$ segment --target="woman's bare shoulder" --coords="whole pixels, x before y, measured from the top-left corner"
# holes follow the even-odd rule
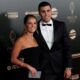
[[[16,40],[14,45],[18,45],[16,46],[20,45],[18,46],[22,45],[23,41],[23,36],[20,37]]]

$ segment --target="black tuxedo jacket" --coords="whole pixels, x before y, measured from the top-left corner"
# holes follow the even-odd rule
[[[38,26],[37,33],[36,31],[34,35],[35,37],[42,49],[43,53],[42,55],[44,55],[44,57],[45,58],[41,59],[43,63],[42,66],[43,64],[45,68],[45,64],[47,64],[48,60],[50,60],[52,68],[52,70],[56,73],[61,73],[66,67],[70,67],[71,69],[71,61],[72,63],[71,58],[70,46],[69,39],[65,25],[65,23],[60,21],[54,20],[52,18],[54,25],[54,41],[51,49],[49,49],[41,33],[40,28],[40,21],[38,22]]]

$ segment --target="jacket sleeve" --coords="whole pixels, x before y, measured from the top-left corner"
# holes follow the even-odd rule
[[[62,39],[63,46],[64,56],[64,62],[65,60],[64,64],[65,62],[65,67],[68,68],[72,68],[72,59],[71,48],[69,36],[66,28],[65,23],[63,23],[63,39],[62,37],[63,41]]]

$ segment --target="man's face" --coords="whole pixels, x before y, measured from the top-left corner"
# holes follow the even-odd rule
[[[46,22],[50,21],[52,15],[52,11],[50,6],[43,6],[45,7],[41,7],[39,13],[43,21]]]

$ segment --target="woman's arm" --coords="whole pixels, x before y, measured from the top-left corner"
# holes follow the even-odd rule
[[[21,67],[26,68],[31,72],[33,76],[37,73],[37,70],[35,68],[28,64],[24,62],[19,59],[18,58],[19,55],[21,50],[23,49],[23,45],[21,40],[17,40],[14,45],[13,49],[12,50],[11,57],[11,61],[12,63]]]

